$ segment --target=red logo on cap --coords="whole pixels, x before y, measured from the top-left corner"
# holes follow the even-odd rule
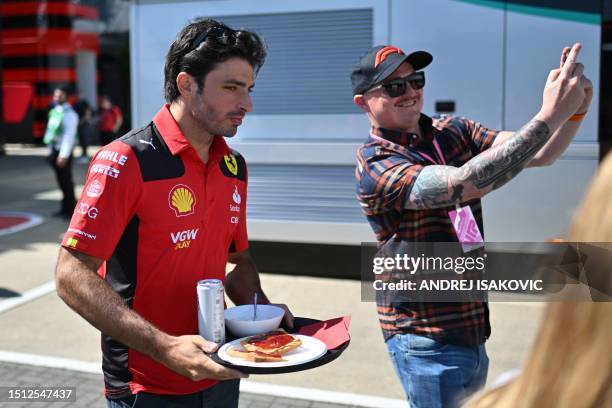
[[[375,68],[387,58],[390,54],[397,53],[404,56],[404,52],[399,48],[390,46],[386,46],[378,51],[376,54],[375,58],[375,62],[374,66]]]

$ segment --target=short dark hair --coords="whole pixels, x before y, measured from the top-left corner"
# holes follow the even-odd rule
[[[191,75],[196,79],[199,89],[203,87],[205,76],[219,64],[235,57],[245,59],[257,73],[265,61],[267,53],[266,45],[261,37],[253,32],[241,29],[235,31],[226,25],[216,20],[199,18],[185,26],[178,34],[171,46],[166,57],[164,72],[165,79],[164,88],[166,102],[174,102],[180,95],[176,82],[176,78],[180,72],[185,72]]]

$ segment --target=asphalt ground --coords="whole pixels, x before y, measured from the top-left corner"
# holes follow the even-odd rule
[[[88,395],[88,399],[77,400],[76,405],[57,403],[48,406],[103,406],[101,376],[90,370],[82,370],[79,365],[97,368],[101,358],[99,332],[71,310],[58,298],[51,283],[61,235],[67,227],[67,221],[49,216],[59,208],[59,194],[51,170],[45,162],[43,148],[24,148],[12,145],[8,150],[8,156],[0,158],[0,211],[17,211],[34,213],[43,217],[42,224],[29,229],[0,237],[0,371],[0,386],[22,386],[30,384],[48,384],[54,378],[75,378],[78,395]],[[354,280],[275,274],[261,272],[263,287],[274,302],[288,304],[295,315],[323,319],[352,315],[350,346],[338,360],[314,370],[282,375],[252,375],[247,381],[246,391],[241,393],[241,407],[269,407],[290,406],[335,407],[339,403],[357,406],[401,406],[404,394],[390,364],[378,325],[374,304],[360,301],[360,283]],[[522,367],[540,321],[544,303],[491,303],[491,321],[493,333],[487,344],[490,359],[489,384],[501,374]],[[46,358],[60,358],[76,363],[71,369],[45,367]],[[85,178],[86,164],[75,163],[75,184],[82,185]],[[9,303],[21,300],[18,306],[8,308]],[[13,403],[0,402],[0,406],[19,406]],[[8,362],[2,355],[12,355]],[[33,406],[47,406],[36,401]],[[287,398],[299,394],[298,400]],[[22,361],[13,357],[26,356]]]

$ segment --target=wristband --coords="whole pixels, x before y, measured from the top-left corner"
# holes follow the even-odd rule
[[[578,122],[582,120],[586,115],[588,111],[585,111],[585,112],[577,114],[572,115],[568,120],[569,121]]]

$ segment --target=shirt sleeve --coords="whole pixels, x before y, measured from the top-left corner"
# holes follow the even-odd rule
[[[78,123],[78,117],[76,113],[73,109],[67,109],[64,114],[62,122],[62,132],[60,148],[58,156],[62,158],[68,158],[72,153],[75,142]]]
[[[120,141],[116,141],[97,152],[90,165],[85,186],[82,192],[71,220],[70,225],[62,241],[62,246],[105,260],[110,258],[127,226],[134,216],[142,193],[142,179],[138,162],[130,146]]]
[[[463,137],[467,138],[469,143],[476,149],[476,153],[480,153],[490,148],[493,144],[500,131],[498,130],[485,127],[480,123],[466,118],[454,118],[453,122],[456,127],[458,127]]]
[[[245,162],[243,162],[245,167],[245,180],[243,184],[244,187],[241,192],[240,218],[237,226],[235,230],[234,235],[230,247],[230,252],[239,252],[248,249],[247,218],[246,214],[247,202],[247,196],[248,174]]]
[[[400,211],[406,207],[410,192],[418,176],[422,170],[424,166],[412,162],[399,154],[381,146],[365,146],[358,151],[358,162],[356,171],[357,185],[357,196],[365,215],[374,215],[392,211]]]

